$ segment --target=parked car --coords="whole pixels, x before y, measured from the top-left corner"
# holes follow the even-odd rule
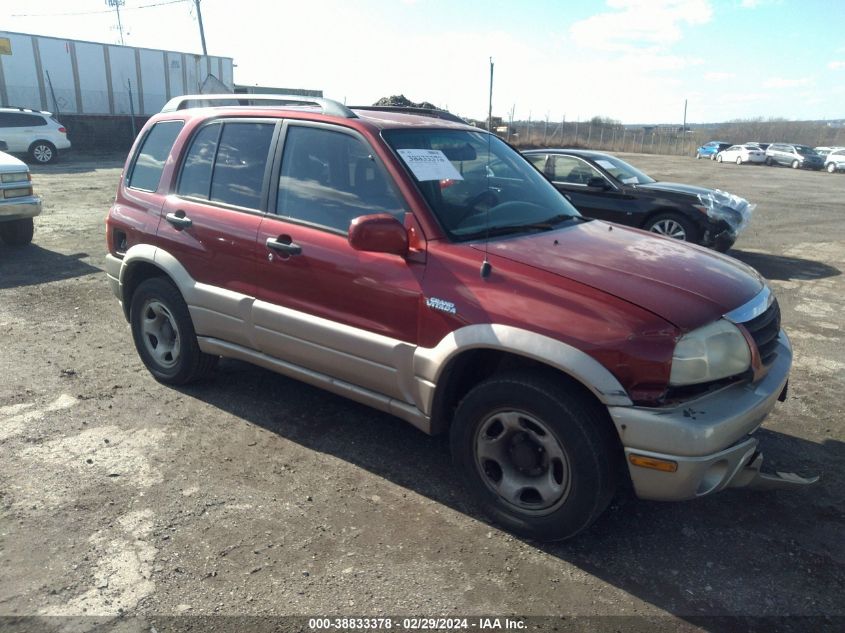
[[[42,164],[53,162],[58,156],[58,151],[69,149],[71,144],[67,137],[67,129],[48,112],[19,108],[1,107],[0,112],[0,137],[6,142],[9,153],[25,154],[34,162]]]
[[[7,153],[0,151],[0,240],[9,245],[23,245],[31,242],[34,230],[33,218],[41,213],[42,205],[40,197],[34,194],[29,169],[25,163]]]
[[[295,107],[245,106],[183,110],[180,96],[147,122],[128,156],[107,221],[107,277],[123,307],[139,357],[157,380],[175,386],[209,375],[219,356],[238,358],[346,396],[405,419],[427,433],[449,432],[453,460],[463,481],[492,518],[512,531],[544,539],[567,538],[586,528],[606,508],[617,486],[626,480],[642,498],[676,500],[700,497],[733,486],[795,486],[795,481],[761,473],[757,438],[751,435],[785,392],[793,354],[771,289],[752,268],[719,254],[633,229],[584,218],[523,157],[498,138],[470,125],[419,115],[352,109],[331,100],[294,97]]]
[[[724,150],[723,150],[716,155],[716,162],[734,162],[738,165],[745,163],[754,163],[761,164],[765,162],[766,156],[765,151],[754,145],[734,145]]]
[[[845,148],[841,149],[835,149],[828,153],[825,159],[824,167],[829,173],[833,173],[837,171],[845,171]]]
[[[730,147],[730,143],[714,141],[711,141],[697,148],[696,153],[696,159],[706,158],[710,158],[711,160],[715,160],[715,156],[721,151]]]
[[[747,221],[751,209],[747,202],[725,196],[720,192],[697,186],[657,181],[614,155],[585,150],[552,149],[546,150],[528,150],[523,153],[582,214],[588,217],[620,223],[674,238],[725,251],[731,247]]]
[[[823,169],[825,160],[811,148],[804,145],[772,143],[766,151],[766,164],[772,166],[776,164],[790,166],[795,169],[802,168],[817,170]]]

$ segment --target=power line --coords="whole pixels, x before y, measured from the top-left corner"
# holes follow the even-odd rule
[[[29,14],[13,14],[9,17],[46,17],[77,16],[112,13],[111,9],[103,10],[80,12],[51,13]],[[180,3],[192,2],[192,0],[165,0],[163,1],[144,5],[140,5],[136,7],[124,7],[124,11],[129,11],[152,8]]]

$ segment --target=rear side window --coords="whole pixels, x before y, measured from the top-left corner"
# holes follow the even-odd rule
[[[145,138],[134,163],[128,182],[130,188],[151,192],[155,191],[158,187],[162,172],[174,141],[183,127],[183,121],[166,121],[155,124]]]
[[[263,184],[270,149],[275,129],[275,123],[251,122],[218,122],[204,127],[195,135],[184,161],[177,188],[177,194],[252,209],[260,209]]]
[[[224,126],[219,143],[212,176],[210,200],[252,209],[260,209],[262,189],[269,151],[275,128],[275,123],[226,122]]]
[[[31,114],[12,112],[0,113],[0,127],[28,127],[47,126],[47,121],[43,116]]]

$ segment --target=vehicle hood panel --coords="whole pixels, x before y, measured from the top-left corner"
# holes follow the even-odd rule
[[[648,310],[685,331],[694,329],[712,321],[753,298],[763,287],[762,278],[751,268],[731,258],[703,248],[660,237],[638,230],[597,221],[593,221],[544,233],[493,241],[488,244],[489,253],[556,274],[603,291]],[[473,247],[483,251],[484,243],[475,243]]]
[[[653,191],[662,193],[664,192],[673,194],[688,195],[695,198],[700,194],[710,194],[714,190],[703,187],[678,183],[664,182],[655,182],[655,183],[636,185],[637,190]]]

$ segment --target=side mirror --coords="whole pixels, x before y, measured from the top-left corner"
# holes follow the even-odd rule
[[[389,214],[374,214],[357,217],[351,221],[348,233],[348,242],[353,249],[368,252],[381,252],[395,254],[404,257],[408,254],[409,244],[407,229],[395,217]]]
[[[605,190],[609,188],[609,184],[604,178],[596,176],[597,177],[592,177],[588,180],[587,185],[588,188],[600,189]]]

